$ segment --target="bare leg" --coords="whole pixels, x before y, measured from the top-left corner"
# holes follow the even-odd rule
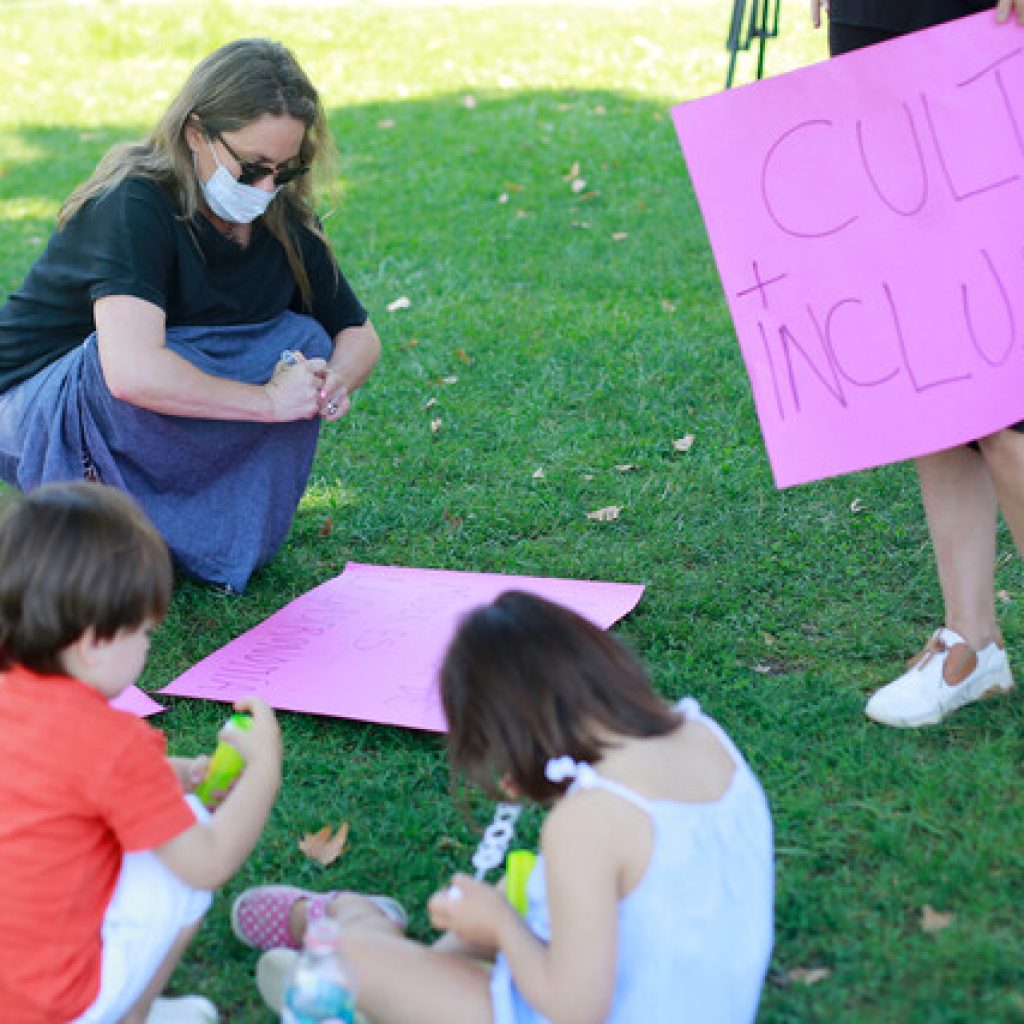
[[[990,460],[965,446],[919,458],[917,466],[923,500],[936,558],[940,585],[945,605],[945,625],[959,633],[974,650],[982,649],[994,640],[1002,641],[994,606],[994,571],[997,503],[995,486],[988,465]],[[1022,540],[1024,533],[1024,469],[1016,484],[1020,497],[1017,510]]]
[[[123,1017],[120,1024],[144,1024],[154,1001],[165,988],[173,972],[188,946],[197,933],[202,923],[201,919],[194,924],[182,930],[155,974],[128,1014]]]
[[[442,940],[439,946],[427,946],[404,937],[399,926],[363,895],[346,893],[333,898],[326,911],[342,925],[341,954],[354,977],[358,1009],[376,1024],[491,1024],[492,1018],[489,990],[489,966]],[[277,949],[264,954],[257,968],[257,983],[270,1008],[278,1009],[282,1000],[285,981],[297,954],[291,950]],[[291,921],[298,935],[306,928],[305,908]]]
[[[1024,433],[1012,430],[1006,430],[979,441],[979,445],[994,486],[1001,512],[1014,538],[1019,553],[1024,557]]]
[[[493,1019],[489,991],[490,967],[457,954],[442,952],[407,939],[373,930],[355,928],[342,934],[341,953],[355,976],[358,1008],[375,1024],[491,1024]]]

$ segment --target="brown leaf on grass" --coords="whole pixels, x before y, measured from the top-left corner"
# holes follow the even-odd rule
[[[454,353],[457,359],[467,365],[471,365],[473,361],[472,357],[462,348],[456,348]]]
[[[695,434],[688,434],[672,441],[672,446],[675,451],[680,452],[688,452],[693,446],[695,439]]]
[[[574,161],[569,171],[563,176],[563,180],[570,181],[579,178],[581,169],[579,161]]]
[[[830,968],[824,967],[794,967],[779,977],[778,981],[782,986],[793,984],[814,985],[828,978],[832,973]]]
[[[310,859],[324,867],[329,866],[346,850],[349,825],[345,820],[332,835],[331,826],[326,826],[315,833],[308,834],[298,842],[299,849]]]
[[[444,507],[442,515],[446,523],[451,527],[455,528],[460,527],[463,521],[461,516],[454,515],[446,508]]]
[[[624,506],[613,505],[605,507],[586,513],[586,518],[596,521],[613,521],[618,518]]]
[[[955,915],[951,912],[947,913],[935,910],[929,905],[925,905],[922,909],[920,923],[920,927],[923,932],[930,934],[946,929],[952,925]]]
[[[321,524],[319,531],[320,536],[330,536],[333,531],[333,521],[331,517],[326,517]]]

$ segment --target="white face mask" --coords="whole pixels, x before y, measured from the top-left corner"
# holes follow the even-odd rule
[[[211,142],[206,139],[218,167],[208,181],[198,180],[205,200],[214,214],[226,221],[238,224],[248,224],[263,214],[279,191],[280,187],[268,192],[255,186],[243,184],[236,180],[220,162]]]

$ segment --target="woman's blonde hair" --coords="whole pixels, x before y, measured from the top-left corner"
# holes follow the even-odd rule
[[[321,170],[331,163],[334,155],[327,123],[317,91],[290,51],[278,42],[261,38],[238,39],[211,53],[197,65],[150,135],[143,142],[115,144],[102,158],[90,178],[72,193],[59,212],[58,228],[63,227],[89,200],[114,188],[130,175],[154,179],[172,195],[182,220],[193,221],[200,208],[201,195],[191,152],[186,139],[186,128],[194,118],[207,137],[238,130],[264,115],[293,117],[306,127],[297,160]],[[289,226],[297,222],[323,238],[316,219],[310,175],[301,175],[284,186],[263,216],[263,223],[283,247],[307,308],[312,304],[311,287],[300,252]]]

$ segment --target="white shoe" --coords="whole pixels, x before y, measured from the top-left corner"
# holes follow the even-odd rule
[[[1014,684],[1004,648],[993,642],[980,651],[975,651],[953,629],[941,628],[936,631],[905,673],[875,693],[868,701],[865,710],[867,716],[882,724],[905,728],[936,724],[953,711],[976,700],[1010,692]]]
[[[146,1024],[217,1024],[219,1017],[218,1011],[212,1002],[204,997],[196,995],[178,997],[163,997],[155,999],[146,1019]]]

